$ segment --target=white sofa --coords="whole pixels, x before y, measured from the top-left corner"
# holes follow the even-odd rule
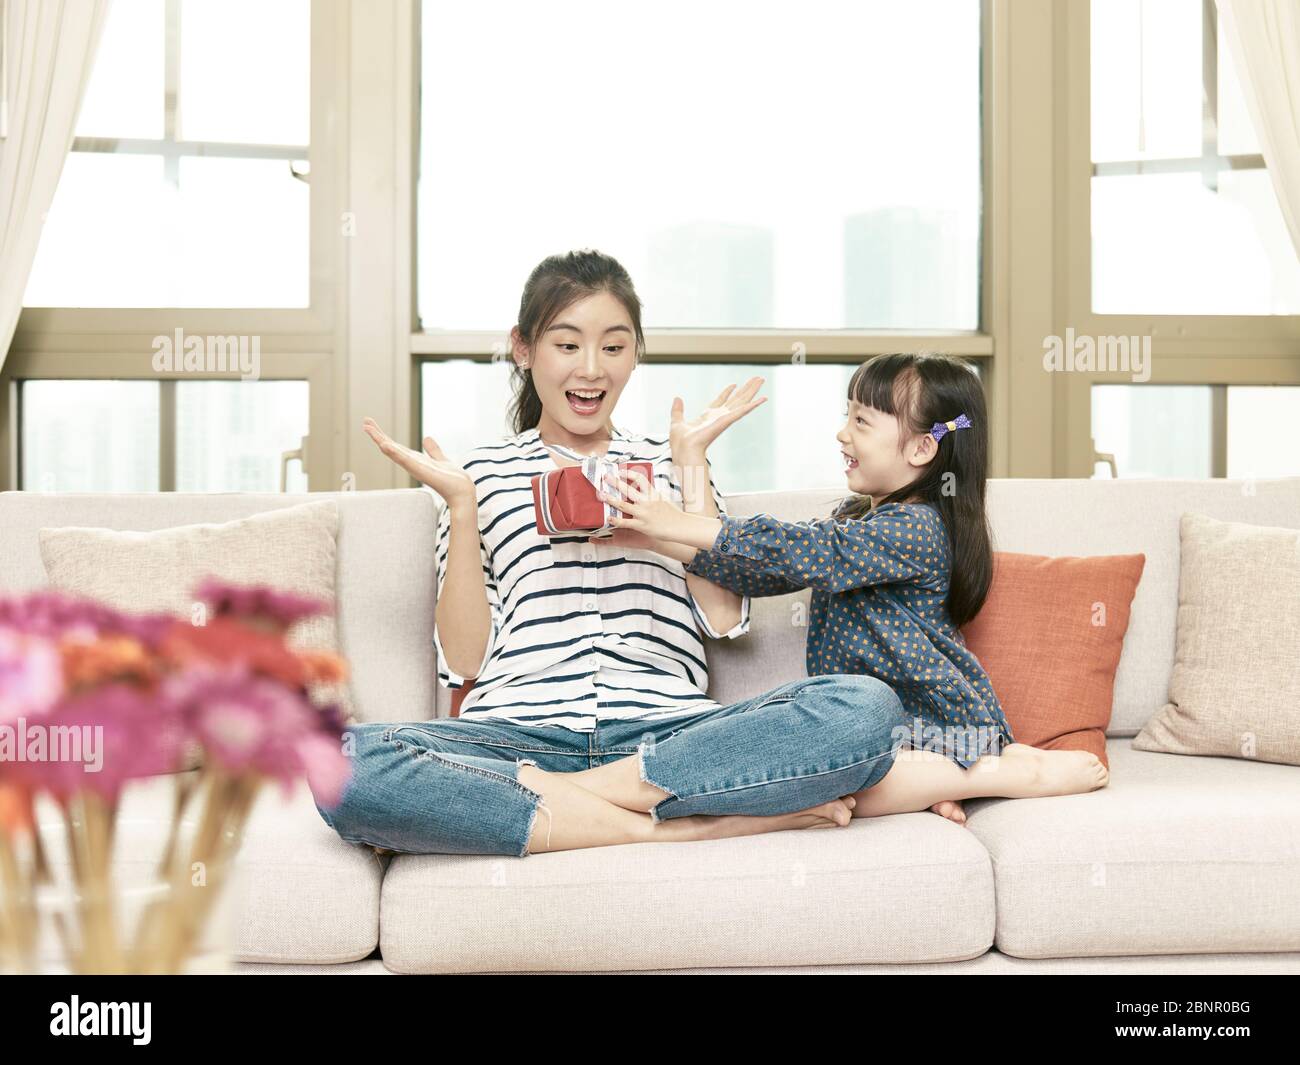
[[[1130,739],[1164,702],[1174,654],[1181,512],[1252,523],[1300,528],[1300,478],[1258,481],[993,480],[988,488],[995,549],[1055,555],[1145,553],[1147,559],[1118,670],[1109,738],[1110,786],[1089,795],[1027,800],[986,799],[969,802],[965,829],[929,812],[855,821],[845,829],[684,844],[642,844],[511,858],[404,854],[382,861],[367,847],[345,843],[319,818],[304,784],[288,803],[268,788],[253,814],[226,909],[237,970],[251,972],[687,971],[692,970],[1002,973],[1075,972],[1300,972],[1300,767],[1134,751]],[[335,493],[341,508],[338,585],[341,636],[362,718],[403,722],[448,714],[449,692],[436,684],[433,646],[435,498],[423,490]],[[81,525],[141,530],[228,520],[325,496],[40,494],[0,493],[0,591],[25,590],[45,583],[35,535],[42,526]],[[753,631],[737,641],[708,641],[713,697],[726,704],[804,675],[804,633],[790,597],[755,600]],[[166,822],[171,782],[166,778],[133,786],[125,797],[116,857],[124,881],[146,877]],[[732,514],[767,512],[788,520],[825,516],[836,492],[807,491],[730,496]],[[55,862],[62,862],[57,821],[47,803],[41,817]]]

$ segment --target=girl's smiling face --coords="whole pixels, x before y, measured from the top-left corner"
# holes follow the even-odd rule
[[[590,445],[592,436],[605,440],[613,411],[636,363],[636,339],[632,320],[620,299],[604,290],[574,302],[558,314],[530,348],[515,334],[515,361],[530,368],[532,379],[543,409],[537,429],[544,440],[582,450]]]
[[[850,399],[847,405],[845,426],[836,434],[845,462],[845,471],[848,488],[855,493],[877,497],[884,496],[914,481],[922,467],[936,455],[938,442],[928,433],[904,441],[901,427],[897,417]]]

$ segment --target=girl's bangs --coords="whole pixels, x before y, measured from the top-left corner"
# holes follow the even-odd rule
[[[849,398],[863,405],[868,406],[887,414],[899,417],[899,405],[896,401],[900,380],[909,365],[898,356],[888,356],[869,359],[857,368],[850,380],[847,391]]]

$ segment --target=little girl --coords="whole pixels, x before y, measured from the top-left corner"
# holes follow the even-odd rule
[[[625,515],[613,524],[660,542],[665,554],[696,548],[685,569],[742,595],[771,596],[812,588],[806,655],[807,674],[870,674],[891,685],[914,723],[906,742],[916,752],[899,756],[894,768],[876,787],[857,793],[853,817],[928,808],[964,824],[959,799],[987,795],[1026,797],[1084,792],[1106,785],[1108,772],[1097,756],[1081,751],[1044,751],[1017,743],[986,674],[958,631],[982,609],[992,577],[992,548],[986,515],[987,423],[982,386],[970,366],[950,356],[900,353],[876,356],[859,367],[849,383],[846,422],[836,435],[851,495],[825,520],[788,523],[765,514],[744,518],[695,514],[693,485],[708,484],[704,454],[679,457],[685,511],[657,495],[639,475],[611,480],[605,496]]]

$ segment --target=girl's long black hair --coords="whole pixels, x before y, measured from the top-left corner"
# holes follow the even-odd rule
[[[939,441],[936,455],[911,483],[879,498],[855,495],[842,500],[834,512],[837,519],[862,519],[876,506],[916,498],[933,505],[942,516],[953,552],[948,609],[955,627],[960,628],[977,615],[985,602],[992,577],[993,551],[985,504],[988,457],[988,426],[983,388],[972,366],[957,357],[933,353],[893,353],[874,356],[859,367],[848,384],[848,398],[898,418],[901,446],[930,430],[935,422],[949,422],[966,413],[972,426],[945,433]]]
[[[606,290],[623,304],[631,320],[635,335],[635,358],[638,363],[645,354],[645,342],[641,322],[641,304],[627,271],[613,258],[598,251],[587,249],[549,256],[536,266],[525,283],[515,328],[523,342],[531,348],[564,309],[576,301]],[[522,368],[515,362],[512,380],[513,396],[508,415],[515,434],[538,426],[543,407],[529,369]]]

